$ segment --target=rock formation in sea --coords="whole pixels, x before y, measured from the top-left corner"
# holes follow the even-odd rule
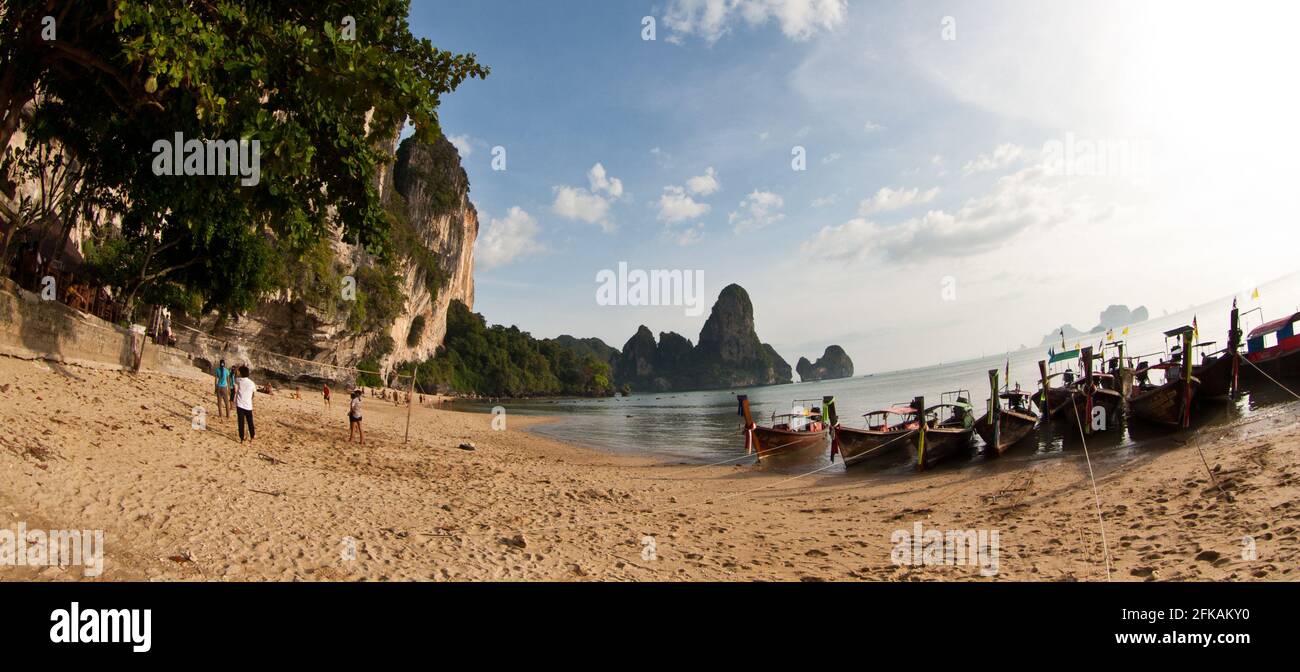
[[[1067,345],[1073,345],[1073,341],[1085,335],[1103,333],[1110,329],[1117,329],[1149,320],[1149,310],[1143,306],[1131,310],[1125,305],[1110,305],[1099,315],[1099,323],[1088,332],[1081,331],[1069,324],[1064,324],[1042,338],[1041,345],[1060,345],[1063,331]]]
[[[671,332],[661,333],[657,343],[650,329],[642,325],[624,346],[615,369],[615,383],[629,386],[636,391],[711,389],[777,384],[791,382],[791,367],[771,346],[761,342],[756,333],[752,303],[746,291],[733,283],[723,289],[701,331],[696,345],[681,335]]]
[[[796,365],[796,369],[802,382],[848,378],[853,376],[854,369],[852,361],[840,345],[831,345],[826,348],[822,357],[815,362],[810,362],[806,357],[800,357]]]

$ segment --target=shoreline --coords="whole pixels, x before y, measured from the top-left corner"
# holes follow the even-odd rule
[[[1051,460],[998,461],[924,473],[852,475],[834,472],[797,477],[745,465],[671,464],[656,455],[632,456],[559,441],[532,431],[556,417],[512,415],[506,431],[492,431],[490,413],[415,407],[410,444],[401,444],[407,408],[365,398],[366,447],[347,443],[346,404],[337,403],[327,412],[318,396],[259,395],[255,403],[259,437],[254,448],[239,445],[232,420],[209,417],[206,432],[190,429],[190,409],[211,397],[211,380],[96,370],[0,357],[0,419],[7,431],[0,443],[0,527],[105,530],[104,574],[87,578],[80,567],[0,567],[0,580],[777,580],[1107,580],[1093,495],[1082,453]],[[1181,445],[1092,458],[1115,580],[1296,580],[1300,423],[1281,410],[1176,439]],[[918,524],[933,530],[992,530],[1000,540],[998,572],[989,578],[970,565],[895,565],[893,536]],[[1255,560],[1243,558],[1244,537],[1253,539]]]

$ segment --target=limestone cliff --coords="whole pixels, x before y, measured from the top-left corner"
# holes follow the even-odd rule
[[[791,367],[770,346],[761,342],[756,333],[752,303],[746,291],[738,285],[732,284],[723,289],[701,331],[697,346],[675,332],[662,332],[657,343],[649,329],[643,325],[625,345],[615,370],[615,383],[640,391],[711,389],[787,383],[791,381]]]
[[[852,377],[854,370],[853,363],[841,346],[831,345],[826,348],[822,357],[815,362],[810,362],[806,357],[800,357],[796,365],[796,370],[802,382],[818,381]]]
[[[441,135],[432,144],[422,144],[409,137],[397,150],[394,163],[384,169],[379,177],[380,192],[391,213],[400,220],[393,228],[400,234],[392,241],[401,302],[380,329],[359,329],[348,321],[356,307],[338,299],[334,286],[321,287],[314,297],[302,291],[285,290],[264,300],[256,309],[218,326],[210,315],[199,326],[213,338],[191,338],[188,345],[199,358],[211,360],[226,354],[225,342],[240,342],[249,347],[341,367],[354,367],[389,336],[392,348],[376,363],[385,373],[396,363],[431,358],[445,336],[447,310],[452,300],[460,300],[472,309],[474,297],[473,250],[478,231],[477,213],[468,196],[469,184],[456,149]],[[329,247],[331,273],[319,284],[331,285],[347,277],[360,277],[375,261],[366,251],[344,241],[339,227]],[[289,378],[307,377],[302,368],[284,358],[258,358],[263,370]],[[338,371],[335,380],[351,380],[350,372]],[[237,356],[248,348],[232,348]],[[359,282],[357,292],[367,291]]]

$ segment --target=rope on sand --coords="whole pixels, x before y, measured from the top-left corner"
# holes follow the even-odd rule
[[[1106,570],[1107,581],[1111,582],[1111,566],[1104,521],[1100,507],[1099,495],[1091,462],[1077,405],[1070,401],[1074,411],[1088,467],[1091,484],[1094,496],[1094,502],[1101,532]]]

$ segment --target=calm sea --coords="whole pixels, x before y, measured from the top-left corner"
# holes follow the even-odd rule
[[[834,396],[842,424],[861,427],[863,413],[925,395],[927,406],[939,403],[941,393],[966,389],[978,415],[983,413],[989,394],[988,369],[1010,370],[1009,384],[1033,391],[1038,381],[1037,361],[1046,358],[1046,347],[1036,347],[997,356],[837,380],[728,390],[639,394],[618,398],[594,399],[508,400],[501,403],[508,414],[557,416],[557,422],[538,425],[534,432],[610,452],[661,456],[669,460],[696,463],[753,464],[753,458],[743,458],[742,420],[737,414],[737,394],[748,394],[755,417],[763,424],[773,413],[787,413],[795,403],[818,404],[823,396]],[[1225,346],[1232,298],[1228,297],[1135,325],[1123,339],[1131,356],[1165,353],[1164,331],[1198,320],[1200,342],[1215,341],[1214,351]],[[1206,404],[1196,416],[1193,429],[1203,431],[1236,421],[1270,407],[1294,402],[1294,396],[1270,383],[1248,391],[1237,401]],[[1104,456],[1121,456],[1144,447],[1175,442],[1179,433],[1121,421],[1116,429],[1087,437],[1089,451]],[[1283,316],[1300,304],[1300,275],[1292,275],[1261,287],[1261,301],[1244,296],[1239,301],[1243,314],[1262,304],[1263,312],[1246,313],[1242,325],[1247,332],[1264,321]],[[1001,460],[1051,459],[1082,446],[1076,426],[1058,422],[1040,428],[1033,438],[1008,451]],[[826,453],[798,464],[780,464],[780,470],[810,470],[829,464],[829,442]],[[1077,342],[1096,347],[1106,341],[1103,333],[1066,341],[1071,349]],[[962,468],[963,463],[986,460],[974,449],[968,458],[948,460],[944,468]],[[491,404],[459,404],[465,410],[489,411]],[[837,465],[827,470],[830,474],[843,469]],[[1159,355],[1142,358],[1155,363]]]

